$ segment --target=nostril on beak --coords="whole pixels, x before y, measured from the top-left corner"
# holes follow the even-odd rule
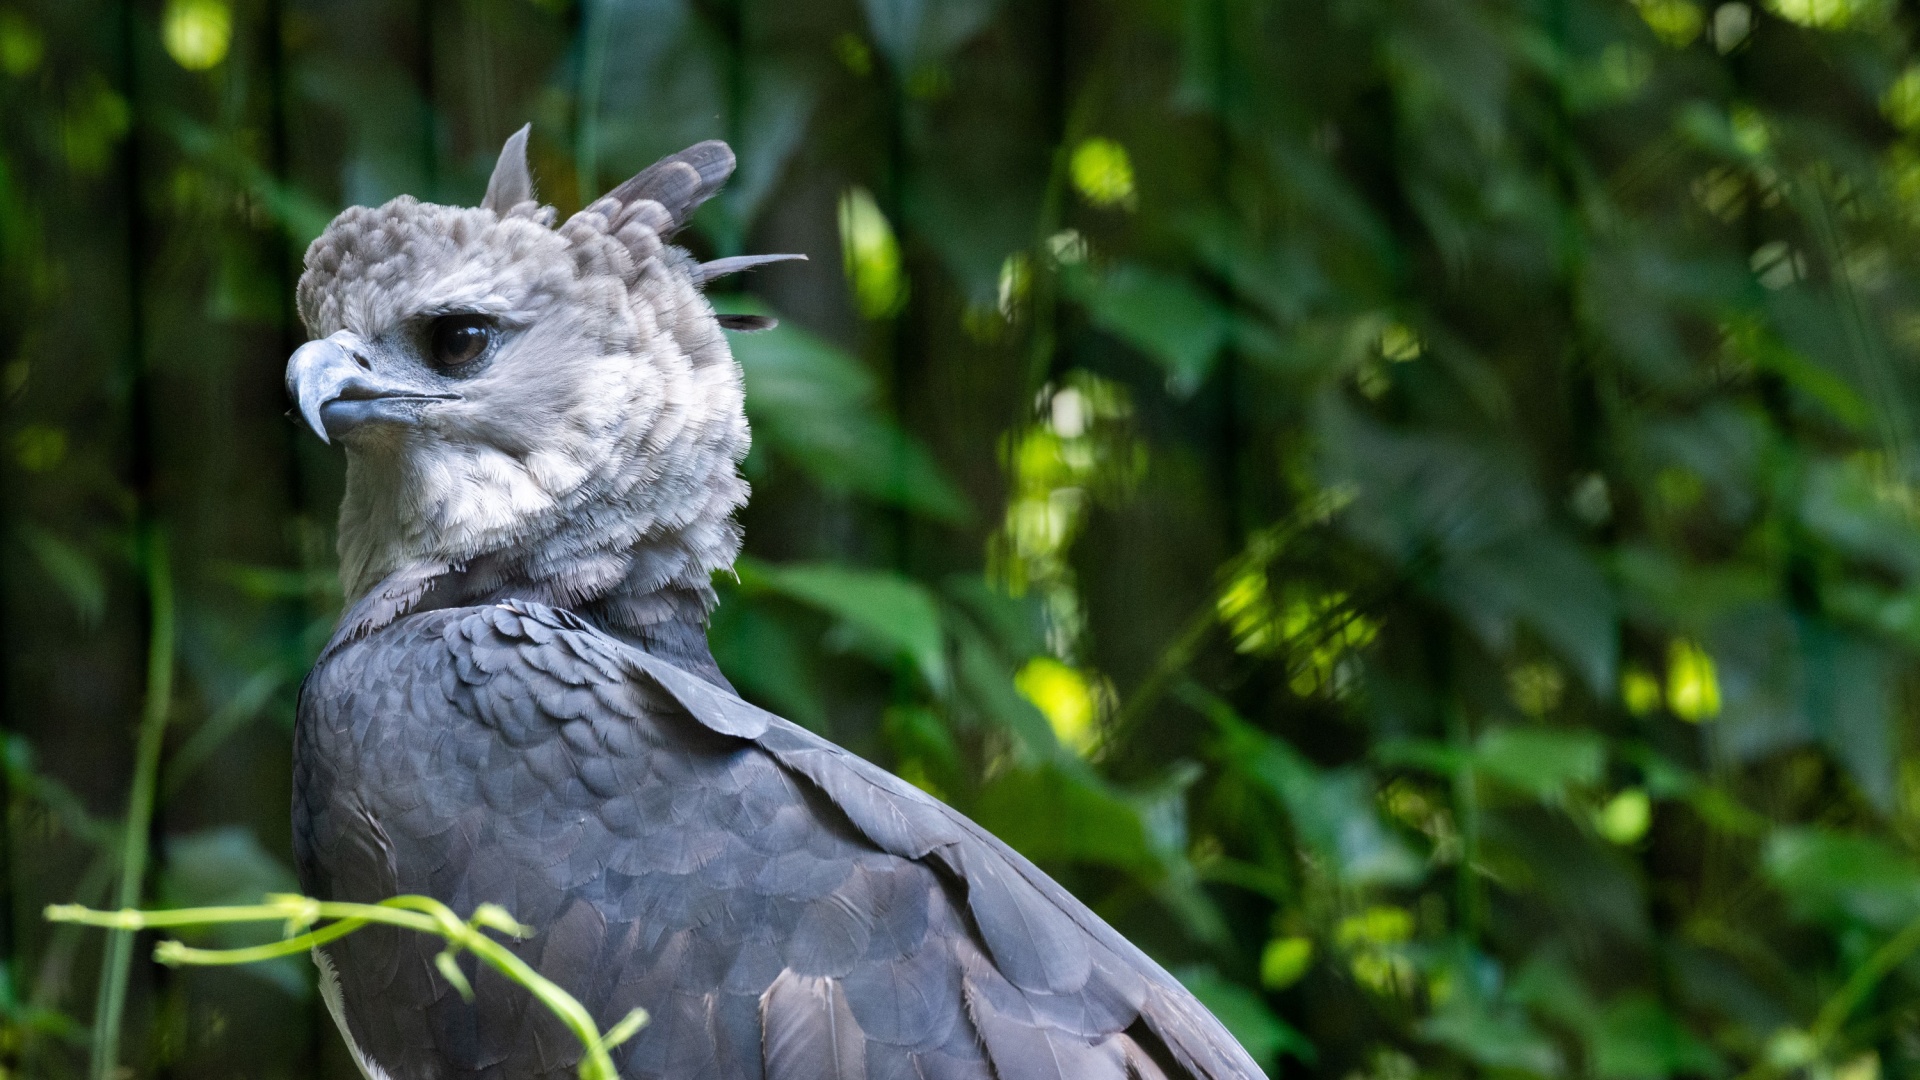
[[[352,357],[356,364],[363,370],[371,371],[372,366],[369,360],[361,353],[355,352]]]

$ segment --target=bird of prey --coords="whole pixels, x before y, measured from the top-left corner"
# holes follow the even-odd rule
[[[749,446],[741,377],[722,330],[763,328],[767,320],[716,314],[700,292],[706,281],[783,255],[700,262],[669,241],[734,168],[727,145],[704,141],[649,167],[562,223],[533,197],[524,128],[507,141],[480,206],[468,209],[401,199],[342,212],[308,250],[297,303],[312,339],[290,357],[286,380],[300,419],[347,454],[338,548],[349,608],[300,692],[292,830],[303,887],[323,899],[364,902],[424,893],[462,912],[495,902],[537,931],[513,948],[607,1025],[640,1006],[652,1021],[616,1054],[624,1077],[684,1080],[1254,1080],[1263,1074],[1227,1032],[1176,980],[1020,855],[939,800],[735,694],[706,648],[712,574],[730,568],[741,542],[733,516],[749,493],[738,467]],[[468,968],[474,999],[465,1001],[435,968],[436,940],[375,926],[318,950],[324,996],[367,1080],[559,1079],[575,1069],[582,1050],[556,1017],[487,968]]]

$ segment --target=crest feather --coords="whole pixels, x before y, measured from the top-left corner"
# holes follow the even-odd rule
[[[527,158],[527,145],[531,124],[526,124],[506,140],[489,181],[481,206],[504,218],[516,205],[534,200],[533,184]]]

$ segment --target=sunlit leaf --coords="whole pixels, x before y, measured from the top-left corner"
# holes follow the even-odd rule
[[[1698,37],[1705,20],[1701,8],[1690,0],[1635,0],[1635,6],[1647,24],[1663,42],[1676,47],[1683,47]]]
[[[1784,19],[1804,26],[1834,30],[1875,22],[1885,17],[1891,7],[1889,0],[1768,0],[1768,7]]]
[[[1089,203],[1099,207],[1132,207],[1136,201],[1133,168],[1125,147],[1112,139],[1094,137],[1083,140],[1075,147],[1069,160],[1069,170],[1074,186]]]
[[[898,242],[891,224],[870,193],[865,188],[853,187],[841,196],[838,213],[844,272],[852,289],[857,308],[867,319],[886,319],[900,312],[907,300],[908,286]]]
[[[1311,965],[1314,952],[1312,938],[1289,936],[1271,939],[1262,950],[1260,972],[1262,986],[1271,991],[1283,990],[1297,982],[1306,974]]]
[[[1719,684],[1713,660],[1696,642],[1676,638],[1671,644],[1668,656],[1667,701],[1669,709],[1682,719],[1699,722],[1711,719],[1719,714],[1721,702]]]
[[[1636,843],[1646,835],[1653,815],[1651,801],[1644,789],[1630,788],[1617,793],[1603,805],[1596,816],[1595,826],[1602,836],[1615,844],[1628,845]]]
[[[1015,687],[1046,716],[1056,735],[1063,744],[1082,752],[1091,747],[1098,734],[1096,726],[1099,710],[1098,688],[1085,674],[1050,657],[1042,656],[1028,661],[1015,676]]]

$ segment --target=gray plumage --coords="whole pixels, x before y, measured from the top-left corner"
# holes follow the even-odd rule
[[[586,1005],[605,1027],[637,1005],[653,1019],[616,1057],[625,1076],[786,1080],[1251,1080],[1261,1073],[1226,1032],[1172,978],[1018,854],[931,796],[735,695],[706,650],[707,575],[732,563],[746,436],[737,374],[691,258],[665,242],[733,168],[724,143],[701,143],[642,172],[556,230],[532,197],[523,130],[510,140],[481,209],[397,203],[346,212],[309,253],[300,307],[317,339],[290,363],[289,384],[309,421],[341,438],[350,459],[340,547],[352,605],[302,690],[296,733],[294,838],[303,885],[316,896],[359,901],[423,892],[463,912],[492,901],[537,930],[516,951]],[[464,1002],[433,966],[433,940],[373,927],[326,947],[327,999],[369,1077],[404,1080],[570,1076],[580,1047],[531,996],[468,962],[475,999]],[[440,346],[478,325],[485,349],[453,366],[428,362]]]

